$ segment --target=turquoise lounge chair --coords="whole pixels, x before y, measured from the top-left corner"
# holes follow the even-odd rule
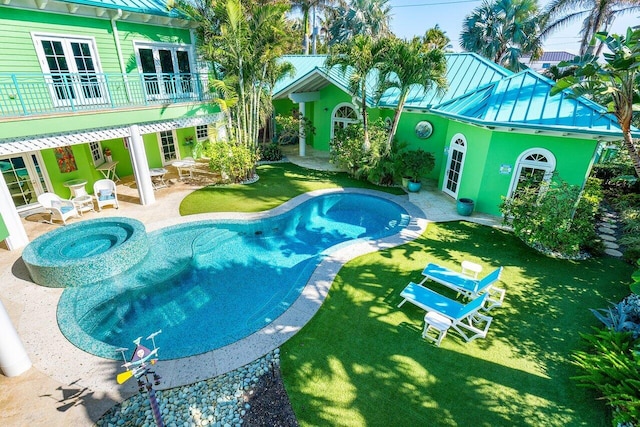
[[[428,280],[434,281],[452,289],[462,294],[471,299],[475,299],[480,295],[485,293],[489,295],[485,309],[488,311],[495,307],[501,306],[505,296],[505,290],[494,285],[500,278],[502,271],[502,266],[496,269],[481,279],[475,279],[463,274],[435,264],[430,262],[425,268],[421,274],[426,277],[418,285],[422,285]]]
[[[418,284],[411,282],[403,289],[400,295],[403,297],[403,301],[397,306],[400,307],[407,301],[429,312],[435,312],[451,320],[452,322],[451,328],[455,329],[463,338],[465,341],[469,342],[477,338],[485,338],[493,318],[479,313],[489,296],[485,293],[466,304],[450,299]]]

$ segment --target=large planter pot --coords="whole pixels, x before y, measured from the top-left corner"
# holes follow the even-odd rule
[[[420,190],[421,186],[421,182],[416,182],[409,180],[407,184],[407,187],[408,191],[413,192],[417,192]]]
[[[409,183],[410,179],[409,177],[402,177],[402,186],[403,188],[407,188]]]
[[[459,215],[464,216],[470,216],[473,211],[474,207],[474,202],[472,199],[466,198],[460,198],[457,202],[457,207],[456,205],[457,212]]]

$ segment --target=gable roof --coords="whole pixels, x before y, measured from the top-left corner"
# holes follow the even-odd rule
[[[530,70],[525,70],[521,72],[476,89],[462,96],[434,107],[432,111],[441,115],[490,127],[515,127],[543,130],[568,131],[621,138],[621,131],[616,118],[603,107],[583,97],[574,98],[566,91],[551,97],[550,91],[556,82]]]

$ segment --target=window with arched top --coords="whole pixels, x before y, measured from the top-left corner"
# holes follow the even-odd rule
[[[554,155],[548,150],[540,148],[534,148],[524,152],[518,157],[507,197],[510,198],[517,194],[520,189],[534,187],[539,188],[542,184],[550,181],[556,166],[556,160]]]
[[[331,138],[333,138],[336,129],[341,129],[346,128],[348,125],[359,122],[359,117],[357,112],[355,108],[352,104],[346,103],[341,103],[335,107],[332,116]]]

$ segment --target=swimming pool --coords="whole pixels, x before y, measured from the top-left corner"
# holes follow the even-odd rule
[[[204,353],[230,344],[259,330],[277,318],[296,300],[318,263],[331,252],[356,239],[377,239],[395,234],[407,226],[410,217],[405,210],[393,202],[369,195],[340,193],[315,197],[280,215],[256,221],[222,220],[185,223],[148,233],[149,251],[141,262],[124,273],[99,282],[65,289],[58,304],[58,323],[63,334],[79,348],[102,357],[117,359],[116,348],[129,346],[133,339],[159,329],[164,331],[157,338],[164,359],[174,359]]]

